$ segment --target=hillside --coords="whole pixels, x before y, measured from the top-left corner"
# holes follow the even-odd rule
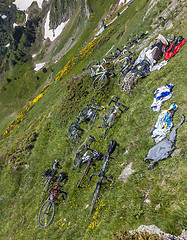
[[[0,61],[0,137],[0,163],[1,167],[0,178],[0,209],[1,213],[0,224],[1,228],[0,239],[4,240],[33,239],[91,239],[95,240],[106,239],[161,239],[161,237],[148,234],[131,237],[127,232],[137,228],[141,225],[155,225],[163,231],[172,235],[179,236],[186,227],[187,212],[186,195],[186,152],[187,146],[186,137],[187,133],[186,122],[178,128],[176,139],[176,149],[170,157],[160,162],[148,171],[148,163],[143,161],[149,151],[155,144],[150,135],[151,129],[156,122],[160,113],[150,110],[155,90],[167,84],[173,84],[172,97],[161,105],[161,110],[167,110],[174,102],[178,107],[173,116],[173,127],[180,123],[182,115],[186,115],[186,98],[187,82],[186,57],[187,43],[183,45],[177,54],[168,61],[167,65],[160,69],[149,73],[145,78],[140,78],[132,91],[122,92],[117,83],[119,72],[114,71],[113,63],[107,65],[116,75],[108,80],[107,85],[99,91],[94,91],[92,87],[93,79],[86,74],[86,67],[91,61],[96,59],[100,61],[116,48],[121,48],[127,44],[129,39],[148,31],[147,35],[131,49],[137,58],[142,50],[146,47],[160,34],[168,38],[174,35],[178,37],[183,36],[185,40],[187,35],[186,24],[186,2],[182,0],[160,1],[149,0],[127,1],[97,0],[93,1],[89,0],[60,0],[42,1],[43,5],[38,5],[35,1],[26,11],[15,9],[15,4],[11,1],[1,2],[0,21],[1,44]],[[114,180],[113,189],[105,178],[99,196],[92,214],[89,214],[92,206],[92,195],[98,179],[94,176],[88,186],[89,176],[101,169],[104,161],[94,161],[81,184],[82,188],[76,188],[85,166],[72,171],[74,158],[77,148],[85,141],[89,142],[89,135],[94,136],[95,140],[91,147],[106,155],[110,140],[115,140],[117,145],[109,160],[106,176]],[[38,223],[38,215],[41,205],[43,187],[42,183],[45,171],[52,168],[55,159],[59,160],[60,166],[57,172],[57,177],[61,171],[67,173],[68,178],[60,184],[62,190],[67,193],[67,198],[63,200],[63,194],[59,194],[55,202],[55,214],[52,223],[46,228],[41,228]],[[76,118],[83,107],[91,104],[92,98],[107,109],[98,110],[97,118],[91,130],[88,130],[88,121],[79,124],[83,130],[77,147],[70,154],[69,149],[70,142],[66,136],[68,127]],[[127,111],[117,114],[114,124],[104,140],[103,136],[105,129],[101,128],[103,116],[108,112],[110,99],[120,98],[119,102],[129,107]],[[127,166],[133,172],[125,182],[118,180],[119,176]],[[12,9],[6,12],[8,18],[2,17],[4,9]],[[14,22],[19,26],[13,27]]]

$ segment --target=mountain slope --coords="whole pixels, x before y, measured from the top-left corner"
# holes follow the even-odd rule
[[[184,124],[178,129],[176,142],[177,150],[172,157],[161,162],[151,171],[147,171],[147,164],[142,162],[148,151],[154,144],[149,135],[152,126],[156,121],[159,115],[150,109],[153,99],[153,93],[159,87],[169,83],[174,83],[172,98],[163,104],[163,109],[168,109],[172,102],[180,106],[173,117],[174,127],[180,122],[181,115],[186,113],[186,104],[185,94],[186,86],[186,70],[185,65],[186,43],[175,57],[171,59],[165,67],[158,71],[153,72],[144,79],[140,79],[132,94],[121,92],[117,83],[117,76],[109,81],[106,87],[102,90],[97,92],[92,90],[92,79],[85,75],[84,69],[91,60],[96,59],[100,60],[113,46],[121,48],[133,34],[140,34],[148,30],[150,35],[137,46],[137,57],[141,47],[146,46],[160,33],[167,37],[174,34],[186,36],[184,13],[186,9],[183,1],[160,1],[150,10],[150,2],[145,0],[135,1],[128,9],[118,16],[117,11],[118,1],[110,8],[112,1],[99,1],[87,1],[91,13],[89,20],[85,14],[83,18],[81,12],[72,21],[71,27],[57,45],[55,50],[48,45],[50,56],[46,71],[33,72],[34,63],[42,61],[45,57],[46,52],[42,53],[22,66],[15,66],[9,76],[11,82],[5,85],[6,90],[1,92],[0,102],[2,107],[1,126],[1,179],[0,183],[1,219],[2,230],[0,234],[1,239],[105,239],[113,239],[113,233],[119,232],[123,228],[127,230],[135,229],[142,224],[148,225],[154,224],[170,234],[179,235],[186,226],[185,172],[186,146],[186,125]],[[81,169],[72,170],[75,151],[69,155],[69,142],[66,138],[67,129],[70,123],[74,121],[82,107],[89,104],[92,97],[102,105],[106,106],[107,110],[100,112],[92,130],[87,132],[87,123],[80,125],[85,131],[79,144],[83,142],[91,133],[97,141],[92,146],[106,155],[110,139],[116,140],[118,144],[109,163],[106,175],[114,179],[113,190],[107,183],[102,186],[99,203],[92,215],[88,214],[91,207],[91,197],[97,180],[95,179],[87,186],[88,176],[82,181],[82,190],[76,187],[82,175]],[[51,168],[55,158],[60,161],[61,167],[58,172],[63,171],[68,173],[68,179],[66,183],[62,183],[62,189],[68,193],[65,203],[61,195],[55,203],[56,209],[55,216],[50,226],[44,230],[40,228],[37,221],[43,185],[41,186],[42,176],[47,168]],[[103,129],[98,128],[102,122],[102,116],[108,110],[108,106],[111,96],[119,96],[122,103],[129,106],[129,110],[118,116],[114,125],[108,134],[106,139],[103,139]],[[99,22],[111,13],[118,18],[93,42],[93,37],[99,27]],[[135,171],[124,185],[118,181],[118,176],[130,162]],[[55,64],[53,61],[58,59],[62,48],[73,35],[75,43],[69,51]],[[102,163],[98,161],[95,167],[91,167],[88,175],[96,171],[95,169],[101,169]],[[165,9],[169,9],[164,22],[158,18],[164,14]],[[82,12],[86,13],[84,5],[78,5],[82,7]],[[76,29],[73,21],[77,23],[80,28]],[[177,5],[172,9],[170,3]],[[29,99],[29,104],[23,108]],[[9,125],[14,118],[13,124]]]

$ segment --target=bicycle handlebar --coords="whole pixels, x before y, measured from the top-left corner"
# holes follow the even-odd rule
[[[56,159],[53,165],[53,170],[55,170],[60,167],[59,161],[57,160]]]
[[[128,107],[120,103],[118,103],[119,98],[120,99],[117,95],[114,101],[112,98],[109,103],[109,107],[110,105],[113,101],[116,105],[121,106],[125,108],[126,110],[130,107]],[[120,110],[122,111],[121,108]]]

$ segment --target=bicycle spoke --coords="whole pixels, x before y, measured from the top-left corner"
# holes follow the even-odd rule
[[[114,65],[114,69],[117,71],[121,71],[124,67],[128,65],[129,60],[128,57],[127,57],[124,55],[120,56],[115,62]]]
[[[82,144],[81,144],[77,150],[77,151],[75,155],[73,163],[74,167],[78,167],[81,163],[83,155],[84,155],[86,147],[85,143],[84,143]]]
[[[74,135],[72,139],[71,139],[69,152],[72,153],[73,149],[75,149],[78,143],[78,134]]]
[[[92,208],[89,214],[91,214],[92,213],[97,200],[98,200],[98,197],[101,186],[101,182],[100,184],[97,184],[96,188],[92,197],[93,198],[92,201]]]
[[[54,203],[53,201],[46,201],[42,206],[39,213],[38,220],[40,227],[45,228],[45,227],[49,226],[53,219],[55,210]]]
[[[96,117],[96,113],[94,113],[91,118],[88,124],[88,130],[91,130],[93,125],[95,122]]]
[[[95,60],[93,60],[93,61],[89,63],[86,69],[86,73],[87,75],[92,77],[95,76],[96,73],[99,67],[99,61]]]
[[[101,74],[98,75],[100,76],[97,76],[93,82],[93,86],[92,84],[94,90],[98,91],[99,90],[103,88],[106,84],[107,80],[107,76],[103,73]]]

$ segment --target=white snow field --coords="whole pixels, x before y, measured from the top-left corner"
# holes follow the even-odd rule
[[[45,62],[41,63],[36,64],[34,70],[37,71],[41,69],[45,64]]]
[[[50,38],[49,39],[52,41],[56,39],[61,33],[63,30],[65,26],[68,22],[70,20],[65,21],[67,22],[63,22],[55,29],[50,29],[49,25],[50,19],[50,12],[48,12],[45,24],[45,32],[44,39]]]
[[[16,5],[18,9],[23,11],[26,10],[31,6],[32,2],[36,1],[38,4],[39,8],[42,8],[42,4],[44,0],[15,0],[14,4]]]

